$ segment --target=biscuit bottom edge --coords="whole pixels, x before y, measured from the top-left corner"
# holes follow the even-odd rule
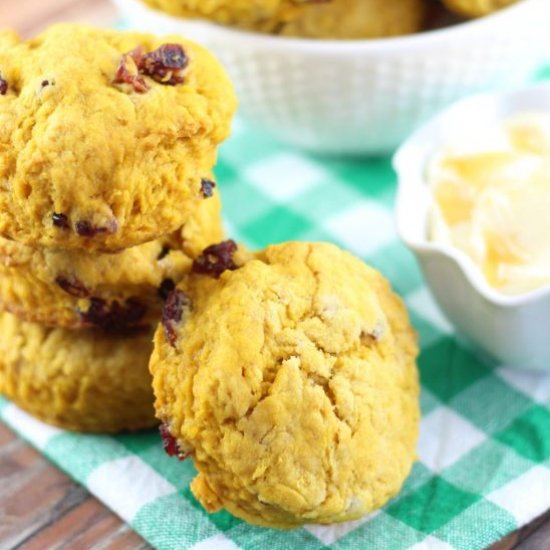
[[[0,312],[0,392],[18,406],[41,421],[72,431],[91,433],[114,433],[126,431],[135,431],[152,427],[158,423],[154,415],[151,379],[148,369],[148,362],[152,347],[150,331],[111,335],[90,329],[75,331],[49,327],[21,320],[7,312]]]

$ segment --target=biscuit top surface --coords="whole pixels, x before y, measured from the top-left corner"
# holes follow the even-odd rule
[[[201,199],[201,178],[207,178],[215,161],[217,144],[227,137],[236,102],[231,85],[219,63],[203,48],[177,37],[156,38],[151,35],[103,30],[77,25],[55,25],[36,38],[22,42],[14,32],[0,32],[0,107],[0,234],[28,244],[113,251],[150,240],[180,227]]]
[[[152,7],[180,16],[191,17],[204,17],[225,24],[253,28],[262,27],[270,31],[274,25],[294,18],[309,4],[314,3],[315,0],[207,0],[143,0]]]
[[[162,10],[177,16],[204,18],[221,24],[270,33],[315,38],[356,39],[400,35],[419,31],[424,20],[427,3],[423,0],[250,0],[142,0],[152,7]]]
[[[196,275],[183,290],[192,302],[183,313],[173,343],[162,328],[157,331],[151,365],[154,378],[157,415],[166,423],[184,453],[190,452],[200,473],[193,487],[196,496],[212,511],[223,505],[238,516],[258,524],[288,527],[314,521],[325,523],[353,519],[381,505],[399,489],[413,462],[418,426],[418,387],[415,360],[418,346],[404,306],[381,275],[350,255],[329,244],[289,243],[268,248],[242,267],[222,274],[218,280]]]

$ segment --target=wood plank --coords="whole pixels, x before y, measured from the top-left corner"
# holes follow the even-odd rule
[[[509,535],[500,541],[491,546],[491,550],[510,550],[515,549],[520,550],[531,550],[546,549],[550,548],[550,544],[546,546],[537,546],[538,541],[546,540],[550,543],[550,511],[537,518],[529,524]]]
[[[40,461],[30,470],[21,469],[24,482],[13,487],[11,494],[4,495],[0,503],[0,539],[5,547],[10,548],[15,547],[31,537],[36,533],[59,520],[66,512],[79,504],[88,497],[85,489],[77,486],[66,476],[44,462]]]
[[[544,524],[539,527],[536,531],[529,536],[529,538],[523,541],[514,548],[517,550],[548,550],[550,547],[550,519],[547,519]]]
[[[92,548],[110,540],[120,540],[120,534],[129,532],[129,527],[121,524],[120,520],[95,499],[89,497],[76,507],[70,510],[56,522],[41,530],[19,547],[20,550],[42,550],[46,548],[53,550],[61,549],[65,545],[71,548]],[[136,535],[132,533],[128,543],[141,545],[136,539]]]
[[[151,548],[114,514],[88,493],[86,489],[78,485],[51,464],[35,450],[12,434],[4,425],[0,424],[0,550],[22,549],[33,550],[72,548],[100,549],[104,548],[145,550]]]

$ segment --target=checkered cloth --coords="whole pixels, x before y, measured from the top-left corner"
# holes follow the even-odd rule
[[[224,511],[209,516],[192,496],[188,486],[195,473],[191,460],[182,463],[165,455],[157,432],[112,437],[75,435],[41,424],[7,402],[0,401],[0,418],[122,517],[153,546],[162,549],[269,549],[372,548],[379,550],[408,548],[473,550],[486,547],[550,509],[550,376],[486,365],[456,339],[452,329],[433,303],[414,258],[399,242],[394,227],[392,209],[395,197],[395,178],[389,159],[358,161],[315,158],[274,143],[239,125],[232,139],[223,148],[217,171],[230,234],[253,248],[292,239],[332,241],[363,258],[390,278],[396,291],[404,296],[421,339],[422,419],[418,461],[401,494],[380,511],[358,521],[335,526],[307,526],[289,533],[250,526]]]

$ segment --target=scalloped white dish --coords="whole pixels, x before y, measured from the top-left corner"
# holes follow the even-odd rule
[[[394,157],[394,166],[398,174],[399,184],[396,211],[398,231],[403,241],[415,255],[420,264],[429,287],[444,313],[464,338],[506,366],[529,369],[550,370],[550,285],[524,294],[511,296],[503,294],[489,285],[481,270],[468,255],[455,247],[430,240],[428,234],[429,217],[434,205],[432,195],[426,180],[426,169],[429,161],[440,147],[458,135],[467,135],[477,128],[491,127],[514,115],[529,111],[550,111],[550,84],[526,88],[512,92],[476,96],[460,101],[421,128],[404,143]]]
[[[203,21],[186,20],[150,9],[138,0],[114,0],[128,27],[161,34],[176,33],[201,42],[215,53],[226,67],[235,85],[240,102],[240,115],[250,123],[284,142],[316,152],[343,154],[377,154],[392,151],[423,122],[456,100],[472,94],[508,88],[525,83],[539,66],[545,55],[550,15],[550,6],[547,0],[523,0],[490,16],[438,30],[392,38],[361,40],[318,40],[281,37],[243,31]]]

